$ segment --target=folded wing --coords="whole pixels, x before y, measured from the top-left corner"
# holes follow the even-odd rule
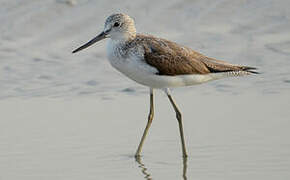
[[[142,37],[137,38],[143,41],[144,54],[144,58],[146,62],[157,69],[160,75],[167,75],[172,76],[176,75],[197,74],[219,73],[222,72],[239,72],[239,71],[251,73],[258,73],[254,71],[256,68],[245,66],[235,65],[222,61],[207,57],[186,47],[183,47],[173,42],[163,39],[157,38],[150,36],[146,36],[142,35]]]

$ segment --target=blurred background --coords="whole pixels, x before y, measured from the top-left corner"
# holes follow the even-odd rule
[[[71,179],[175,179],[236,179],[267,179],[290,179],[290,143],[289,139],[290,115],[290,0],[160,0],[156,1],[108,0],[0,0],[0,180],[33,179]],[[126,78],[110,66],[106,58],[106,39],[79,53],[73,55],[71,51],[89,40],[103,30],[105,20],[109,15],[120,12],[126,13],[135,19],[137,31],[168,39],[189,47],[206,55],[232,63],[257,67],[261,74],[244,77],[224,79],[197,86],[174,89],[173,94],[183,113],[185,132],[189,154],[187,161],[182,161],[177,124],[174,113],[162,91],[156,93],[156,116],[145,144],[141,163],[132,158],[145,126],[149,106],[148,89]]]
[[[106,45],[105,40],[78,54],[70,54],[73,49],[86,42],[103,30],[105,18],[113,13],[121,12],[126,13],[135,19],[138,32],[146,33],[165,38],[190,47],[208,56],[228,61],[232,63],[248,65],[258,67],[262,75],[252,78],[234,81],[230,83],[224,81],[218,83],[214,82],[208,91],[227,90],[237,93],[238,89],[231,88],[228,86],[238,86],[243,89],[265,93],[278,93],[282,91],[288,91],[290,87],[290,63],[289,59],[290,51],[290,23],[289,19],[290,13],[288,9],[290,2],[286,0],[258,0],[254,1],[246,0],[239,0],[235,1],[221,0],[216,1],[206,0],[179,1],[175,0],[163,1],[129,1],[61,0],[45,0],[39,1],[31,0],[27,1],[19,0],[8,1],[1,0],[0,53],[0,98],[15,97],[31,97],[40,96],[44,97],[69,96],[90,96],[108,98],[124,91],[130,91],[130,93],[142,93],[144,88],[122,76],[109,66],[105,55]]]

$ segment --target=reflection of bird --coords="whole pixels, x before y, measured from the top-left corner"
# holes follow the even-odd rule
[[[141,158],[140,156],[136,156],[135,158],[136,162],[140,165],[137,167],[141,168],[141,172],[146,176],[143,177],[147,180],[151,180],[153,179],[150,173],[149,173],[147,168],[146,167],[144,163],[142,163]],[[183,159],[182,172],[182,176],[184,180],[187,180],[187,157],[184,157]]]
[[[141,168],[141,172],[146,176],[143,177],[147,180],[152,180],[151,174],[147,172],[147,168],[144,166],[146,165],[141,162],[141,157],[139,156],[138,155],[135,159],[138,164],[139,164],[139,168]]]
[[[133,80],[150,88],[150,111],[148,121],[135,156],[139,156],[141,151],[144,140],[152,121],[154,112],[153,103],[153,89],[163,89],[166,93],[176,113],[176,116],[178,121],[182,146],[183,156],[187,156],[183,131],[181,114],[177,106],[172,97],[168,88],[172,87],[189,86],[227,77],[247,75],[253,73],[257,73],[253,67],[235,65],[222,61],[207,57],[188,48],[167,40],[147,35],[137,34],[135,29],[134,20],[125,14],[113,14],[107,18],[103,32],[84,45],[73,51],[75,53],[103,39],[108,38],[110,39],[107,47],[107,56],[112,66]]]
[[[187,180],[187,157],[184,157],[183,160],[183,172],[182,176],[184,180]]]

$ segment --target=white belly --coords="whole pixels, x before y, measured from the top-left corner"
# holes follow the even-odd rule
[[[141,71],[144,69],[139,69],[135,67],[125,65],[123,66],[115,66],[115,63],[111,65],[116,68],[119,71],[131,79],[135,81],[140,84],[154,88],[165,88],[176,87],[189,86],[203,83],[209,81],[217,79],[228,77],[228,73],[224,73],[200,75],[180,75],[174,76],[158,75]]]
[[[126,76],[140,84],[154,88],[165,88],[174,87],[189,86],[203,83],[209,81],[226,77],[228,77],[228,73],[212,73],[204,75],[179,75],[175,76],[157,75],[151,71],[146,71],[146,67],[144,70],[144,67],[140,66],[134,62],[134,63],[130,62],[124,63],[119,63],[115,61],[110,61],[111,65]]]
[[[107,48],[107,55],[111,65],[126,76],[140,84],[154,88],[165,88],[174,87],[189,86],[203,83],[209,81],[223,78],[231,76],[229,73],[211,73],[203,75],[179,75],[175,76],[157,75],[158,71],[157,69],[149,65],[143,60],[141,56],[136,55],[136,53],[131,53],[127,58],[123,58],[115,48],[118,45],[111,40],[109,40]]]

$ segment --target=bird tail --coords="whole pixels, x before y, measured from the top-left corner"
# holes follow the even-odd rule
[[[245,66],[240,66],[241,70],[252,74],[259,74],[261,73],[257,72],[257,68],[253,67]]]
[[[211,58],[204,58],[206,59],[202,59],[202,61],[206,66],[211,73],[227,73],[239,75],[257,74],[259,74],[260,73],[256,71],[257,69],[258,68],[248,66],[236,65],[228,63],[224,61],[218,60]]]

